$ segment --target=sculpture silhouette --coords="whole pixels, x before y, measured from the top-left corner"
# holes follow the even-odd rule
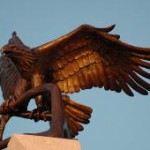
[[[109,33],[114,27],[114,25],[106,28],[96,28],[89,25],[83,25],[69,33],[55,40],[34,48],[30,48],[24,44],[14,32],[8,44],[1,49],[2,55],[0,59],[0,78],[3,95],[5,101],[0,108],[0,113],[2,114],[0,128],[1,142],[0,147],[5,147],[8,142],[8,139],[2,140],[3,131],[7,122],[13,115],[31,119],[35,119],[35,121],[42,120],[51,120],[51,126],[49,130],[37,135],[72,138],[84,129],[81,123],[89,123],[89,119],[91,116],[92,110],[90,107],[82,105],[72,100],[65,94],[70,93],[79,92],[80,90],[89,89],[93,87],[97,87],[118,92],[124,91],[128,96],[134,96],[132,89],[143,95],[147,95],[150,90],[150,84],[142,79],[144,78],[150,79],[150,73],[144,69],[150,69],[150,48],[142,48],[133,46],[125,43],[119,40],[120,35],[114,35]],[[34,98],[36,102],[37,108],[31,112],[26,109],[31,98]],[[66,128],[64,128],[64,124],[66,124]]]

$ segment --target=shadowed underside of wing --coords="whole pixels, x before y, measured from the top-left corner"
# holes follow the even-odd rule
[[[120,41],[118,35],[113,35],[108,32],[114,27],[104,28],[97,28],[87,25],[83,25],[72,32],[54,41],[41,46],[34,49],[45,55],[45,59],[49,59],[50,64],[52,68],[53,74],[53,82],[56,82],[60,88],[62,92],[67,93],[79,92],[81,88],[82,90],[94,87],[103,87],[107,90],[110,90],[118,92],[124,91],[127,95],[134,96],[132,89],[143,95],[147,95],[150,89],[150,85],[148,82],[144,81],[142,77],[149,79],[150,77],[150,73],[144,69],[150,69],[150,62],[149,64],[150,56],[150,48],[141,48],[132,46],[127,44]]]
[[[20,76],[15,66],[11,60],[6,56],[1,56],[0,61],[0,82],[3,95],[3,96],[5,100],[10,98],[10,96],[14,96],[14,94],[18,84],[21,80]]]

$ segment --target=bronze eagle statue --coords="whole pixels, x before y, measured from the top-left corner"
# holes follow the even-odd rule
[[[70,99],[66,94],[78,92],[81,90],[89,89],[93,87],[97,87],[101,88],[104,87],[104,89],[114,91],[118,93],[122,91],[130,96],[134,96],[133,90],[143,95],[148,95],[148,91],[150,91],[150,85],[146,79],[150,79],[150,74],[148,69],[150,68],[150,48],[143,48],[130,45],[119,40],[120,36],[109,32],[116,26],[113,25],[106,28],[98,28],[88,25],[82,25],[70,33],[69,33],[55,40],[34,48],[30,48],[24,44],[14,32],[8,44],[4,45],[1,51],[2,55],[0,59],[0,80],[2,92],[5,101],[1,108],[4,109],[7,107],[11,110],[2,114],[1,121],[1,139],[2,141],[2,136],[5,125],[11,116],[15,115],[20,116],[27,111],[27,106],[28,106],[30,96],[25,100],[20,102],[18,106],[14,107],[20,97],[25,93],[32,89],[32,97],[34,97],[37,105],[37,109],[31,112],[28,117],[37,120],[41,119],[40,112],[51,112],[51,128],[46,132],[41,133],[41,135],[45,135],[59,137],[73,137],[77,135],[79,131],[83,130],[82,123],[89,123],[89,119],[93,110],[89,107],[78,103]],[[50,93],[44,92],[41,96],[40,89],[38,94],[33,94],[36,90],[44,85],[50,88]],[[64,134],[64,122],[66,122],[68,131]],[[34,118],[38,113],[38,117]],[[44,120],[46,120],[45,116]]]

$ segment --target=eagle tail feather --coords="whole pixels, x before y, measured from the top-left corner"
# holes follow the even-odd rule
[[[89,120],[91,116],[92,110],[92,108],[81,104],[77,102],[73,101],[75,100],[70,99],[70,97],[66,95],[63,95],[62,99],[63,99],[65,111],[65,114],[67,122],[68,129],[71,136],[71,137],[75,137],[80,131],[84,130],[83,124],[88,124],[90,121]]]

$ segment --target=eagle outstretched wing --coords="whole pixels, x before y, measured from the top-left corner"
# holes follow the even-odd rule
[[[147,95],[150,89],[150,85],[148,82],[144,81],[142,77],[150,79],[150,73],[144,69],[150,69],[150,48],[141,48],[129,45],[120,41],[118,35],[115,35],[108,33],[115,27],[113,26],[106,28],[97,28],[87,25],[83,25],[70,33],[63,36],[53,41],[32,49],[37,52],[42,54],[47,61],[51,67],[53,76],[53,82],[57,83],[62,92],[67,93],[79,92],[81,88],[82,89],[88,89],[94,87],[103,87],[107,90],[110,90],[118,92],[124,91],[127,95],[132,96],[134,95],[132,89],[143,95]]]

